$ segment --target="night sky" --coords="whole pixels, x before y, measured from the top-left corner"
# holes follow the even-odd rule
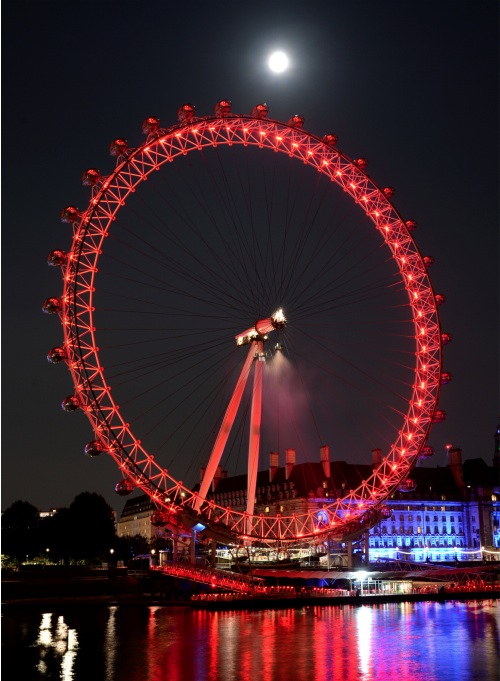
[[[496,1],[424,0],[242,3],[96,2],[52,2],[5,0],[2,4],[3,52],[3,172],[2,201],[3,290],[2,511],[19,498],[44,509],[66,506],[82,491],[99,492],[119,512],[124,501],[112,491],[120,475],[111,458],[87,459],[82,446],[92,438],[90,426],[81,413],[67,414],[60,409],[61,400],[73,390],[68,370],[47,363],[47,350],[63,342],[59,319],[41,313],[43,299],[62,292],[60,272],[46,266],[46,255],[54,248],[70,249],[71,227],[59,220],[60,209],[69,204],[85,207],[90,192],[80,184],[82,172],[90,166],[109,173],[115,165],[108,151],[112,139],[124,135],[132,145],[142,143],[141,123],[149,115],[158,115],[165,126],[175,123],[178,106],[193,101],[200,115],[210,115],[217,100],[231,98],[234,112],[249,113],[256,103],[268,102],[271,117],[284,121],[297,112],[305,117],[305,129],[319,135],[334,131],[339,137],[339,148],[352,158],[369,158],[369,173],[380,186],[395,186],[394,204],[403,216],[419,223],[414,235],[421,252],[436,258],[430,274],[435,290],[447,296],[441,312],[442,327],[455,339],[445,350],[444,369],[453,374],[453,382],[444,388],[439,406],[447,412],[446,423],[435,426],[429,440],[436,450],[432,465],[447,465],[446,443],[462,448],[464,458],[482,458],[491,465],[499,406],[498,10]],[[278,48],[287,52],[292,64],[285,74],[271,74],[266,63],[269,53]]]

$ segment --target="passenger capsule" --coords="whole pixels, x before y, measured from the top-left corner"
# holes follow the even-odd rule
[[[151,515],[151,524],[156,527],[160,527],[164,526],[168,523],[169,519],[169,517],[166,513],[159,511],[155,512]]]
[[[446,418],[446,412],[442,410],[436,410],[432,419],[432,423],[436,424],[444,422]]]
[[[452,335],[448,333],[442,333],[441,336],[441,341],[443,345],[445,345],[449,344],[452,340]]]
[[[158,130],[160,122],[159,118],[154,116],[150,116],[143,121],[142,126],[142,132],[144,135],[148,135]]]
[[[89,168],[83,173],[82,178],[82,186],[94,186],[98,181],[100,177],[100,173],[98,169],[93,168]]]
[[[64,251],[57,249],[50,252],[47,257],[47,263],[49,266],[58,267],[63,265],[66,259],[67,255]]]
[[[92,457],[96,457],[100,455],[104,450],[104,448],[101,442],[97,440],[93,440],[85,445],[84,450],[85,455]]]
[[[61,222],[73,224],[78,220],[79,216],[79,212],[77,207],[73,206],[66,206],[61,212]]]
[[[79,398],[75,395],[71,395],[66,397],[61,404],[62,409],[67,412],[72,412],[77,410],[80,406],[80,402]]]
[[[126,496],[130,494],[134,491],[134,485],[129,479],[124,479],[117,483],[115,487],[115,491],[118,495],[122,496]]]
[[[338,140],[338,139],[337,135],[331,133],[326,135],[322,138],[322,142],[331,147],[335,146]]]
[[[361,157],[359,158],[354,160],[353,163],[358,167],[363,170],[367,167],[368,163],[368,160],[365,158]]]
[[[390,518],[392,515],[392,510],[386,506],[385,506],[380,509],[381,516],[385,518]]]
[[[435,301],[438,306],[442,305],[446,301],[446,297],[442,294],[436,294],[435,297]]]
[[[416,228],[417,224],[417,222],[413,220],[407,220],[405,223],[405,225],[408,231],[412,231]]]
[[[62,304],[60,298],[50,297],[52,298],[47,298],[44,302],[42,306],[42,311],[47,314],[54,314],[60,312],[62,308]]]
[[[49,352],[47,356],[48,361],[53,364],[57,364],[65,360],[66,360],[66,350],[62,347],[53,347]]]
[[[434,455],[434,451],[433,447],[427,445],[423,447],[421,451],[419,456],[424,459],[432,457]]]
[[[423,259],[423,261],[426,267],[428,268],[434,264],[434,258],[431,256],[424,256]]]
[[[214,112],[217,118],[222,118],[227,116],[231,113],[232,103],[230,100],[225,99],[220,101],[216,104],[214,108]]]
[[[451,373],[445,372],[444,371],[441,375],[441,384],[443,385],[447,384],[451,382],[453,378]]]
[[[122,155],[126,152],[128,148],[128,141],[122,138],[117,138],[111,143],[110,148],[110,155],[114,157],[118,157]]]
[[[395,193],[395,189],[392,187],[387,186],[389,187],[384,187],[382,191],[387,198],[391,198]]]
[[[398,491],[405,493],[413,492],[416,489],[417,485],[415,481],[412,479],[408,478],[402,482],[398,487]]]
[[[186,103],[179,108],[177,112],[177,117],[180,123],[187,123],[191,121],[194,116],[195,112],[195,106],[190,103]]]
[[[269,110],[269,106],[265,103],[260,103],[253,108],[251,112],[251,116],[257,118],[264,119],[268,116]]]
[[[299,129],[303,127],[305,121],[303,116],[298,115],[294,115],[287,121],[287,125],[291,126],[291,127]]]

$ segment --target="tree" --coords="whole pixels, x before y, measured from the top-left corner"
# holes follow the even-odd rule
[[[71,516],[68,508],[61,508],[53,515],[41,519],[40,526],[40,532],[42,547],[42,552],[48,548],[50,553],[50,559],[55,562],[63,561],[68,566],[70,558],[70,545],[69,538],[71,531]]]
[[[110,550],[113,546],[115,541],[115,527],[113,510],[101,495],[95,493],[83,492],[76,497],[69,508],[69,531],[68,542],[71,557],[77,560],[91,561],[95,560],[108,560]]]
[[[38,509],[28,502],[19,500],[15,502],[3,513],[1,522],[2,530],[2,552],[14,558],[18,565],[28,557],[36,556],[40,549],[39,526],[40,518]]]

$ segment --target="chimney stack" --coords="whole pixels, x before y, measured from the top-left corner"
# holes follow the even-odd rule
[[[324,475],[326,478],[330,478],[330,466],[329,447],[328,445],[324,445],[320,447],[320,461],[322,465]]]
[[[296,453],[295,449],[289,449],[286,449],[286,453],[285,474],[286,480],[288,480],[296,462]]]
[[[215,491],[222,476],[222,466],[218,465],[220,466],[217,466],[216,472],[212,481],[212,492],[216,492]]]
[[[372,467],[375,468],[381,464],[382,462],[382,456],[380,448],[376,448],[371,450],[372,456]]]
[[[269,482],[272,482],[273,479],[279,466],[279,453],[277,452],[270,452],[269,476]]]
[[[465,486],[463,475],[462,456],[462,450],[459,448],[453,448],[449,450],[449,466],[454,478],[457,485],[462,490]]]

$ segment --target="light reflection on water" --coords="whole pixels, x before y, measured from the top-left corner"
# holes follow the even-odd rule
[[[498,601],[465,602],[396,604],[333,607],[327,606],[281,610],[212,612],[192,610],[188,607],[106,606],[81,605],[72,607],[56,606],[49,612],[34,608],[4,608],[2,622],[2,668],[17,670],[8,677],[24,681],[54,679],[66,681],[262,681],[410,681],[499,681],[499,623],[500,605]]]

